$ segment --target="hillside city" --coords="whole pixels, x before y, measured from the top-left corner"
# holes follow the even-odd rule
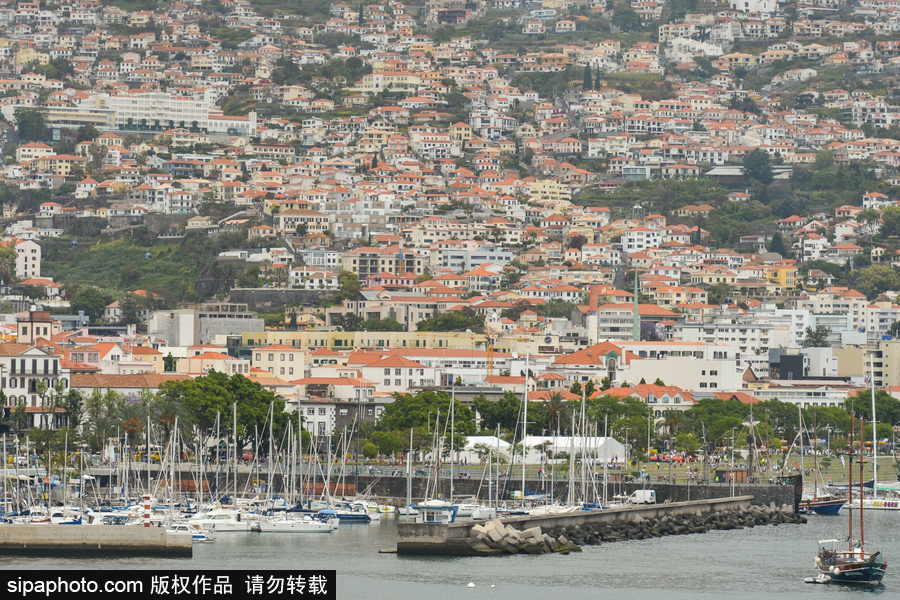
[[[402,430],[394,404],[441,391],[476,409],[477,432],[503,420],[485,405],[520,397],[545,408],[534,434],[569,428],[561,407],[590,399],[639,399],[643,415],[674,431],[675,413],[714,405],[791,405],[772,433],[785,438],[796,408],[830,411],[874,386],[888,396],[900,390],[900,54],[900,1],[809,2],[668,0],[426,0],[421,4],[357,4],[304,0],[289,6],[261,0],[0,2],[0,71],[4,237],[0,251],[0,391],[5,397],[4,430],[21,436],[32,427],[93,429],[102,413],[97,397],[113,394],[125,405],[215,374],[244,377],[302,419],[303,430],[322,440],[358,424]],[[631,407],[619,414],[617,429],[637,447],[648,447]],[[61,403],[72,390],[85,411]],[[733,423],[720,425],[712,437],[733,433]],[[899,409],[886,423],[900,425]]]

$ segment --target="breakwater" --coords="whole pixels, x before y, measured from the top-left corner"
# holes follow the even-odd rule
[[[561,548],[569,549],[573,546],[593,545],[624,540],[638,540],[671,535],[698,534],[713,530],[728,530],[772,524],[805,523],[805,518],[795,514],[791,506],[759,506],[751,504],[752,496],[734,498],[636,506],[605,510],[579,511],[573,513],[515,517],[499,520],[487,530],[480,523],[464,522],[446,525],[434,524],[398,523],[397,553],[402,554],[424,554],[474,556],[523,551],[524,545],[531,545],[525,552],[538,553],[554,551],[551,539]],[[525,536],[512,534],[507,528],[520,532],[530,532]]]

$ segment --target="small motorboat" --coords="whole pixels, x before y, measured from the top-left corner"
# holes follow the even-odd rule
[[[184,534],[191,535],[192,543],[210,543],[215,541],[215,537],[212,530],[204,530],[195,525],[186,523],[176,523],[166,529],[166,534]]]

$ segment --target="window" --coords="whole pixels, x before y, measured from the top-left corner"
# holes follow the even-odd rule
[[[307,415],[313,416],[314,414],[315,416],[315,409],[311,407],[307,409]]]
[[[321,416],[325,416],[326,414],[326,408],[320,407],[318,410],[318,414]]]

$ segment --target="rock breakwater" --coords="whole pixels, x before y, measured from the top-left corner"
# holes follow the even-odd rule
[[[550,528],[532,527],[520,530],[497,519],[472,527],[471,534],[475,538],[469,542],[475,554],[487,555],[524,553],[537,554],[554,552],[567,553],[580,550],[582,546],[630,540],[641,540],[672,535],[700,534],[715,530],[736,530],[758,526],[807,523],[806,517],[797,514],[789,507],[776,508],[773,503],[769,507],[751,506],[746,509],[735,509],[693,514],[675,515],[666,514],[658,518],[645,518],[622,511],[622,518],[606,522],[568,525],[563,524]]]

